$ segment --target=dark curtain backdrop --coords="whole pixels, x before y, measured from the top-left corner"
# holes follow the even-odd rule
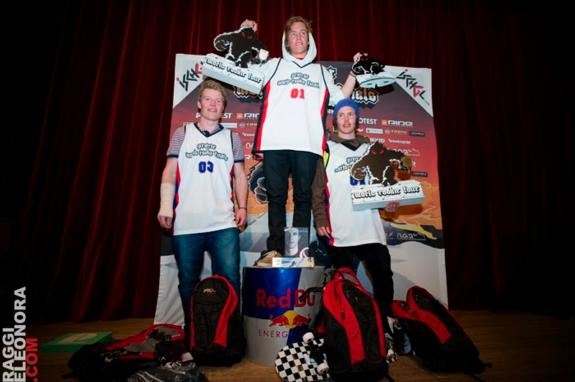
[[[213,51],[212,40],[217,33],[237,29],[245,17],[259,21],[259,38],[267,43],[273,56],[281,55],[281,32],[286,18],[298,14],[312,20],[320,60],[350,61],[356,51],[366,51],[391,65],[432,68],[433,98],[438,151],[449,299],[452,308],[513,308],[559,315],[574,314],[569,266],[572,250],[557,250],[570,247],[573,190],[566,183],[573,174],[573,72],[567,59],[571,44],[567,12],[549,2],[535,6],[509,1],[431,1],[249,0],[217,1],[111,0],[105,1],[71,0],[39,5],[21,5],[4,12],[16,22],[3,26],[6,97],[3,136],[1,236],[3,299],[16,287],[26,285],[28,313],[32,320],[80,320],[151,316],[155,308],[159,272],[160,230],[155,217],[159,206],[159,185],[167,148],[172,104],[174,58],[176,53],[204,54]]]

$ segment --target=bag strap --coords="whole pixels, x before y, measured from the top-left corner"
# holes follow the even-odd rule
[[[335,273],[333,279],[337,279],[344,280],[352,282],[356,286],[363,291],[366,292],[365,288],[353,270],[347,267],[342,267],[340,268],[335,270]]]

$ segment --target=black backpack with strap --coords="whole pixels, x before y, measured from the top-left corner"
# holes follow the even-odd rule
[[[242,321],[239,309],[239,299],[235,290],[225,277],[218,275],[213,275],[200,281],[195,288],[191,300],[190,348],[196,362],[201,365],[220,366],[230,366],[241,361],[245,352],[246,342],[243,331]]]
[[[393,314],[400,322],[410,340],[413,349],[416,355],[421,358],[424,367],[435,372],[463,372],[469,374],[482,373],[487,365],[480,360],[478,350],[457,320],[445,306],[422,287],[414,286],[407,291],[406,301],[394,301],[392,305]]]

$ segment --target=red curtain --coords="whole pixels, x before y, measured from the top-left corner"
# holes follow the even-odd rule
[[[21,22],[19,27],[5,32],[11,41],[10,69],[6,80],[13,89],[17,118],[6,134],[2,176],[6,205],[2,208],[3,266],[10,267],[11,286],[27,286],[29,311],[36,319],[107,319],[153,315],[158,284],[160,229],[155,217],[158,209],[160,176],[165,160],[172,103],[174,57],[176,53],[204,54],[213,51],[212,38],[220,32],[236,29],[246,17],[259,21],[259,36],[275,57],[281,54],[281,35],[285,19],[297,14],[312,20],[320,60],[350,61],[356,51],[368,52],[390,65],[432,68],[433,98],[438,151],[449,299],[453,308],[515,308],[562,314],[574,312],[572,299],[566,298],[568,256],[550,248],[568,244],[571,193],[564,179],[573,173],[572,148],[573,107],[568,104],[574,77],[567,69],[568,33],[567,13],[549,5],[542,9],[519,2],[380,0],[354,2],[333,0],[98,1],[67,1],[9,12]]]

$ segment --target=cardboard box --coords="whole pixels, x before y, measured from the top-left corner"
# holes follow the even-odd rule
[[[70,333],[56,338],[44,344],[41,344],[40,349],[43,352],[53,353],[66,352],[75,352],[82,346],[100,342],[105,343],[111,342],[112,338],[112,332],[88,332],[86,333]]]
[[[277,268],[314,268],[315,264],[314,258],[310,257],[274,257],[272,260],[272,267]]]

